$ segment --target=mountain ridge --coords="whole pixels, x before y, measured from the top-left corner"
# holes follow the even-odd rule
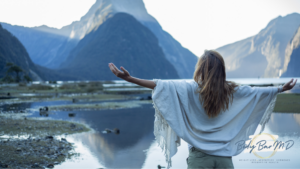
[[[37,80],[42,80],[41,75],[39,71],[36,68],[34,64],[31,60],[25,48],[20,41],[7,30],[2,27],[2,24],[0,24],[0,76],[1,78],[5,76],[5,72],[6,64],[8,63],[12,63],[16,65],[21,68],[24,72],[25,74],[29,75],[32,79]]]
[[[228,77],[232,78],[249,77],[247,78],[264,77],[279,77],[283,69],[284,65],[285,49],[288,43],[292,37],[295,31],[300,24],[300,14],[296,13],[292,13],[283,17],[281,16],[275,18],[270,21],[265,28],[261,30],[258,34],[244,39],[237,42],[220,47],[216,49],[223,56],[225,60]]]
[[[161,48],[158,44],[158,40],[154,34],[146,27],[139,22],[132,16],[126,13],[117,13],[101,25],[98,29],[91,32],[85,36],[71,52],[65,63],[63,63],[60,72],[64,72],[69,75],[75,75],[86,80],[114,80],[119,79],[111,73],[108,67],[108,63],[113,62],[118,66],[124,66],[129,71],[132,76],[145,78],[146,79],[160,78],[165,79],[175,79],[179,78],[177,72],[170,62],[167,61]]]
[[[293,37],[287,46],[286,50],[285,51],[285,62],[283,72],[284,72],[282,76],[283,77],[300,77],[300,71],[299,67],[300,59],[300,25]]]

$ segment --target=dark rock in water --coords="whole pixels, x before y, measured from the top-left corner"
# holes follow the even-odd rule
[[[108,133],[112,133],[119,134],[120,132],[121,131],[117,128],[116,128],[112,130],[107,128],[101,133],[107,134]]]
[[[165,168],[165,167],[158,165],[157,167],[158,169]]]
[[[68,141],[64,138],[61,138],[61,141],[66,141],[66,142]]]
[[[140,100],[144,100],[143,96],[141,99],[140,97]]]
[[[76,114],[74,113],[69,113],[68,116],[71,117],[75,117]]]
[[[31,168],[41,168],[41,166],[40,166],[36,163],[32,165]]]
[[[10,96],[10,93],[7,93],[7,96]]]
[[[48,163],[47,168],[54,168],[54,164],[49,164]]]
[[[152,98],[153,97],[149,96],[148,95],[147,100],[152,100]]]
[[[111,133],[112,132],[111,129],[106,128],[105,130],[107,133]]]
[[[76,128],[76,125],[72,123],[73,124],[70,124],[71,129],[72,128]]]
[[[115,134],[120,134],[120,130],[117,128],[115,128],[114,131]]]
[[[72,102],[74,103],[78,102],[78,99],[72,98]]]
[[[8,168],[8,165],[4,164],[3,165],[0,161],[0,168]]]
[[[44,107],[39,109],[41,113],[42,112],[46,112],[50,109],[46,106]]]
[[[46,106],[44,107],[39,109],[40,113],[39,112],[40,116],[42,116],[48,117],[48,112],[49,108]]]
[[[46,136],[45,139],[49,139],[53,140],[53,136]]]

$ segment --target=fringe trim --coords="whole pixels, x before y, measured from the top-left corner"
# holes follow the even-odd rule
[[[169,147],[167,143],[168,135],[168,131],[170,127],[162,115],[153,101],[153,106],[155,110],[155,114],[154,129],[154,133],[156,140],[158,144],[161,148],[164,153],[165,158],[168,166],[167,165],[167,169],[168,169],[172,166],[171,157],[170,144]],[[159,79],[154,79],[156,86]],[[154,88],[152,92],[152,96],[154,94],[155,88]]]
[[[157,142],[159,146],[162,150],[164,153],[165,158],[168,166],[167,165],[167,169],[168,169],[172,166],[171,157],[171,153],[169,148],[167,144],[167,131],[169,127],[169,126],[166,121],[161,114],[156,106],[154,102],[153,101],[153,106],[155,109],[155,113],[154,130],[154,134]]]

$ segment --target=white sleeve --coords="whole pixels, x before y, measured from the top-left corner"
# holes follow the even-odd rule
[[[153,105],[155,109],[154,135],[155,135],[156,140],[164,152],[164,153],[168,166],[167,168],[171,167],[171,157],[175,155],[177,152],[177,147],[180,146],[180,140],[181,140],[170,126],[166,120],[166,116],[172,116],[175,112],[180,110],[180,102],[177,96],[176,95],[176,87],[175,87],[173,82],[171,81],[157,80],[155,78],[154,82],[156,83],[156,87],[153,89],[152,93]]]

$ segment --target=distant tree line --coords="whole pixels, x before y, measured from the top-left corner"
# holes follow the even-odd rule
[[[28,74],[22,69],[18,66],[12,63],[8,62],[7,64],[6,62],[6,70],[7,68],[5,75],[2,79],[0,79],[2,82],[11,83],[28,82],[32,82],[32,80]]]

